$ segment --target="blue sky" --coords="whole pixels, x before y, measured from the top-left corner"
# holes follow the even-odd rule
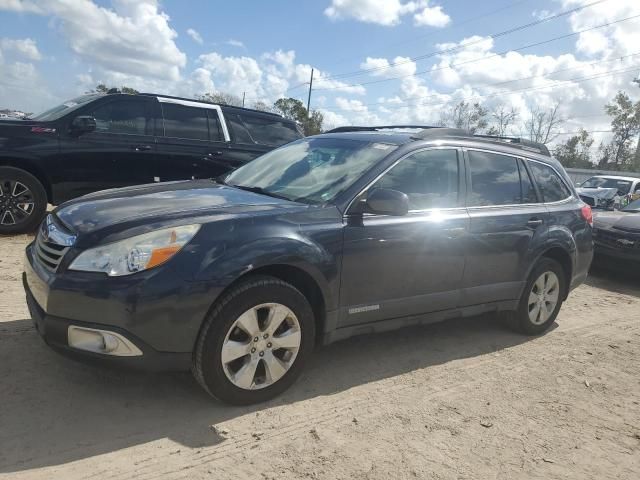
[[[0,106],[37,111],[90,89],[98,83],[190,96],[211,91],[224,91],[241,96],[245,91],[248,105],[258,100],[270,103],[283,96],[294,96],[306,100],[306,86],[291,88],[307,81],[311,66],[317,70],[311,106],[321,110],[329,127],[348,123],[435,122],[442,111],[462,99],[478,101],[490,109],[502,104],[515,107],[521,122],[536,108],[550,108],[559,102],[568,131],[583,126],[595,130],[608,128],[601,107],[621,88],[636,96],[640,89],[630,81],[640,73],[640,39],[640,18],[625,19],[640,14],[640,3],[630,0],[588,0],[488,0],[484,2],[455,0],[318,0],[310,1],[274,0],[267,2],[240,0],[232,2],[197,0],[0,0],[0,101]],[[492,39],[491,35],[581,6],[577,12]],[[518,51],[519,47],[574,33],[571,37]],[[591,29],[608,22],[618,22],[608,27]]]

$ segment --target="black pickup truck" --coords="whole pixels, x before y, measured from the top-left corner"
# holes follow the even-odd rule
[[[0,234],[24,233],[33,230],[40,223],[48,203],[56,205],[73,198],[98,190],[165,181],[216,177],[236,168],[281,145],[303,137],[296,124],[276,114],[243,108],[212,104],[183,98],[152,94],[124,94],[119,93],[89,94],[73,99],[31,118],[20,120],[0,119]]]

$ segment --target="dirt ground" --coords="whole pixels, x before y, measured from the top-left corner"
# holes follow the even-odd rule
[[[495,319],[486,316],[344,341],[317,352],[300,380],[286,394],[267,404],[245,408],[223,406],[208,398],[188,375],[147,375],[101,369],[76,363],[51,352],[38,337],[28,318],[20,280],[22,254],[27,237],[0,238],[0,478],[33,479],[278,479],[406,479],[413,478],[446,479],[536,478],[543,479],[640,479],[640,277],[622,278],[608,271],[597,271],[564,305],[555,328],[539,338],[527,338],[505,331]]]

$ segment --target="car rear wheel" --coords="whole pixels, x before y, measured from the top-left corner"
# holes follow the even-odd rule
[[[560,264],[552,259],[543,257],[532,271],[529,277],[521,298],[518,310],[508,317],[508,322],[516,330],[527,335],[536,335],[544,332],[553,324],[562,305],[566,288],[566,281],[564,272]]]
[[[313,311],[304,295],[293,286],[276,278],[262,276],[251,278],[235,287],[218,302],[206,319],[196,345],[192,368],[195,377],[208,393],[227,404],[245,405],[265,401],[278,395],[289,387],[299,375],[307,357],[313,348],[315,331]]]
[[[44,188],[37,178],[25,171],[14,167],[0,167],[0,234],[12,234],[32,232],[40,222],[46,210],[47,202],[47,196]]]

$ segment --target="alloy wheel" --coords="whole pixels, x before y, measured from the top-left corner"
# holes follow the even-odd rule
[[[551,271],[547,271],[540,275],[537,280],[533,283],[528,302],[528,312],[530,321],[535,325],[542,325],[551,317],[558,303],[560,290],[560,284],[557,275]]]
[[[35,202],[33,192],[24,184],[16,180],[8,179],[0,179],[0,225],[5,226],[16,225],[25,222],[32,214],[35,208]]]
[[[222,365],[226,376],[237,387],[248,390],[260,389],[270,386],[282,378],[295,362],[302,341],[300,324],[295,314],[287,307],[278,303],[268,303],[255,306],[246,311],[235,320],[225,338],[221,352]]]

